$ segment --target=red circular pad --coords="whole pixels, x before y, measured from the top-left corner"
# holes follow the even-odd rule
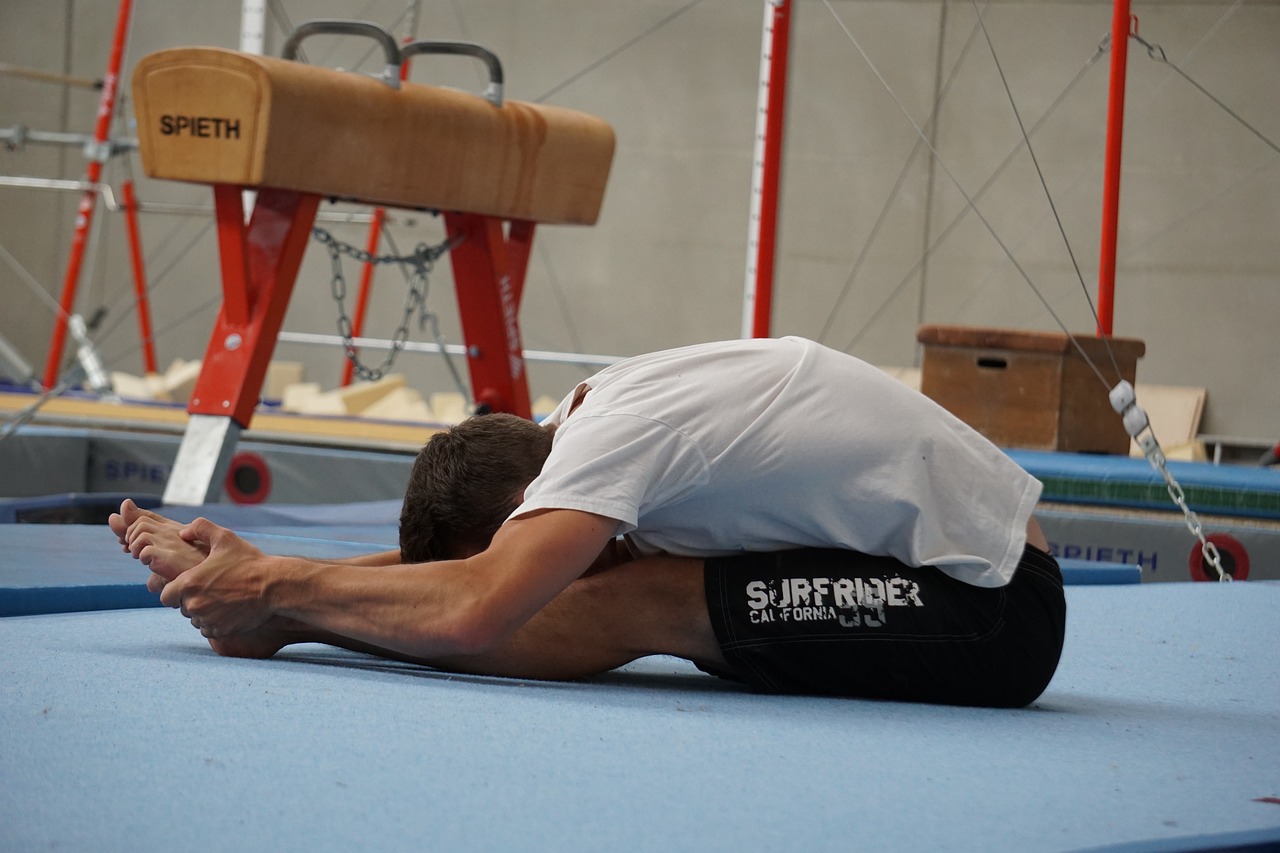
[[[243,451],[237,453],[232,457],[225,482],[225,489],[232,502],[238,504],[257,504],[266,500],[271,490],[271,474],[264,460],[257,454]]]
[[[1249,573],[1249,559],[1247,550],[1238,540],[1227,534],[1216,533],[1206,535],[1206,540],[1214,545],[1219,553],[1223,567],[1234,580],[1246,580]],[[1196,581],[1217,581],[1218,577],[1203,555],[1201,546],[1197,540],[1192,549],[1189,558],[1190,577]]]

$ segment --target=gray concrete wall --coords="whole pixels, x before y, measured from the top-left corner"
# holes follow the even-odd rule
[[[955,183],[973,197],[1022,139],[988,47],[969,2],[839,1],[799,0],[796,13],[774,334],[803,334],[880,364],[915,364],[920,321],[1055,330],[1055,320],[972,212]],[[418,35],[480,40],[505,60],[509,97],[553,103],[597,113],[614,123],[620,141],[603,217],[594,228],[544,228],[539,234],[526,289],[522,326],[528,348],[622,354],[739,335],[762,8],[760,2],[705,0],[686,9],[684,0],[470,0],[464,3],[423,1]],[[1280,392],[1273,376],[1280,361],[1280,156],[1170,70],[1136,47],[1131,52],[1115,333],[1147,341],[1139,381],[1204,387],[1209,391],[1204,431],[1275,440]],[[979,197],[977,206],[1052,308],[1074,333],[1094,329],[1085,295],[1096,287],[1108,56],[1089,64],[1110,23],[1109,3],[1036,1],[989,3],[986,28],[1026,126],[1042,121],[1032,142],[1086,282],[1083,292],[1030,160],[1021,151]],[[1280,2],[1136,2],[1142,35],[1272,141],[1280,140]],[[219,287],[210,217],[148,214],[142,220],[161,363],[201,356],[217,305]],[[107,0],[6,0],[0,7],[0,62],[97,77],[106,66],[116,4]],[[54,299],[60,288],[75,214],[75,194],[0,187],[0,242]],[[109,307],[99,343],[113,368],[141,372],[122,220],[106,213],[81,285],[80,311]],[[127,65],[151,50],[186,44],[238,45],[240,4],[137,0]],[[0,126],[90,131],[96,93],[10,77],[0,79]],[[48,299],[0,260],[0,332],[42,369],[53,315]],[[324,252],[312,246],[286,324],[287,331],[332,332],[336,316]],[[0,154],[0,174],[79,178],[85,163],[77,152],[31,146]],[[355,15],[398,28],[404,1],[276,3],[291,20]],[[144,201],[209,206],[208,189],[147,181],[135,160],[118,157],[106,172],[113,185],[133,173]],[[381,274],[368,334],[390,337],[398,320],[403,289],[397,276]],[[341,372],[338,354],[286,343],[277,357],[306,361],[309,378],[332,386]],[[479,66],[454,60],[419,63],[414,80],[476,88]],[[447,265],[442,263],[430,295],[448,340],[461,341]],[[319,40],[307,47],[311,62],[353,68],[366,54],[365,45]],[[451,387],[435,356],[403,356],[400,367],[424,392]],[[402,248],[441,237],[437,220],[417,214],[399,216],[391,231]],[[587,369],[532,366],[533,393],[557,396]],[[846,26],[904,107],[931,137],[946,169],[917,147],[917,135],[844,30]],[[674,14],[669,23],[578,78],[585,69]],[[279,51],[285,25],[273,16],[267,49]],[[338,225],[335,235],[362,244],[364,227]]]

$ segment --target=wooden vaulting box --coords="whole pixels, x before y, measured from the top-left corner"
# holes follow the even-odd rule
[[[615,145],[613,128],[600,118],[564,108],[508,100],[499,108],[481,97],[440,87],[405,82],[398,90],[368,76],[218,48],[194,47],[159,51],[140,60],[132,78],[143,167],[150,177],[191,182],[277,188],[383,205],[457,211],[552,224],[594,224],[599,214]]]
[[[1066,334],[927,324],[918,330],[917,339],[924,346],[921,391],[1001,447],[1127,455],[1131,441],[1108,399],[1108,392]],[[1122,378],[1134,383],[1137,362],[1146,350],[1141,339],[1075,337],[1112,386],[1118,381],[1107,347],[1108,342]]]

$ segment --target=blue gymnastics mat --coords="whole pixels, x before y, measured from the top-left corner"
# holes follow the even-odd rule
[[[0,616],[10,616],[159,606],[158,597],[146,590],[147,570],[121,549],[111,531],[104,525],[0,524]],[[398,546],[318,538],[336,532],[326,527],[303,528],[286,526],[262,531],[243,531],[245,539],[268,553],[335,558],[355,556]],[[289,531],[307,532],[312,535],[289,535]]]
[[[293,647],[269,662],[218,658],[179,615],[159,608],[0,619],[0,849],[313,851],[657,851],[852,850],[934,851],[1205,850],[1280,843],[1280,764],[1280,584],[1166,584],[1069,588],[1068,640],[1060,669],[1045,695],[1029,709],[1010,711],[750,694],[669,658],[648,658],[587,683],[548,683],[450,675],[318,646]]]
[[[398,530],[401,500],[387,500],[323,504],[240,504],[216,503],[197,506],[164,506],[158,497],[111,492],[105,493],[68,493],[12,498],[0,498],[0,524],[25,523],[106,523],[107,516],[116,509],[125,498],[132,498],[141,507],[157,510],[173,520],[187,522],[202,516],[231,529],[274,527],[299,527],[336,526],[353,530],[377,530],[381,536],[390,529],[393,541]]]
[[[1008,456],[1045,485],[1041,500],[1146,509],[1169,510],[1172,506],[1164,481],[1145,459],[1116,456],[1020,450],[1006,450]],[[1280,519],[1280,470],[1234,465],[1217,465],[1201,462],[1170,461],[1167,468],[1183,487],[1188,504],[1200,512],[1244,518]]]
[[[163,506],[158,511],[172,519],[185,522],[203,516],[220,525],[233,529],[294,526],[303,527],[323,526],[368,527],[398,531],[399,517],[402,501],[398,499],[330,504],[272,504],[242,505],[218,503],[194,507],[178,506]]]

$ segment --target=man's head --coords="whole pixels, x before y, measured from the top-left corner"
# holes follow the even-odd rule
[[[405,563],[461,558],[485,549],[501,524],[521,502],[525,487],[537,477],[551,449],[552,430],[513,415],[494,414],[472,417],[447,431],[433,435],[416,457],[399,520],[401,557]]]

